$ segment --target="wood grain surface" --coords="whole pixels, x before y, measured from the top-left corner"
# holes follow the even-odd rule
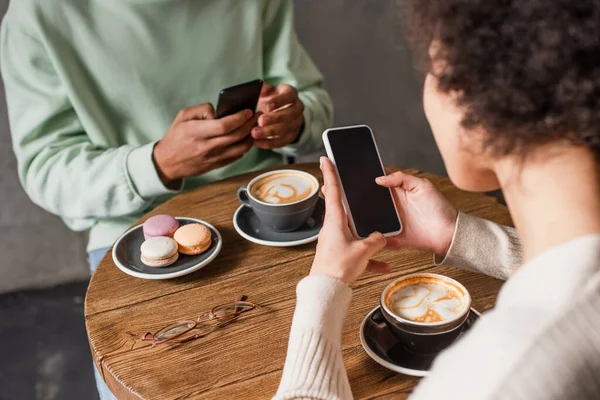
[[[236,194],[238,188],[260,173],[256,172],[214,183],[177,197],[158,207],[137,223],[141,223],[150,216],[163,213],[202,219],[212,224],[222,233],[224,245],[220,255],[207,267],[185,277],[163,281],[142,280],[126,275],[115,266],[108,251],[90,282],[85,303],[86,328],[94,360],[113,393],[120,399],[235,399],[270,398],[276,391],[281,375],[295,302],[295,287],[298,281],[308,274],[316,247],[315,243],[294,248],[273,248],[253,244],[240,237],[233,228],[232,217],[239,204]],[[431,254],[409,249],[385,251],[377,258],[393,263],[393,272],[387,275],[365,274],[354,286],[353,299],[343,331],[343,356],[355,398],[405,399],[418,380],[385,369],[369,358],[360,345],[358,329],[365,315],[378,304],[379,295],[389,281],[402,275],[418,271],[441,273],[459,280],[470,291],[475,309],[484,311],[492,307],[501,284],[499,280],[454,268],[434,266]],[[243,293],[260,306],[237,321],[200,339],[179,345],[162,345],[153,347],[138,338],[147,331],[155,332],[169,323],[184,319],[192,319],[216,305],[230,301]],[[506,225],[512,225],[507,209],[494,198],[484,195],[460,191],[445,178],[412,170],[404,171],[428,178],[461,210]],[[321,176],[317,164],[291,166]]]

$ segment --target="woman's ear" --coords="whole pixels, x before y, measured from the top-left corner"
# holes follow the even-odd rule
[[[444,161],[445,166],[450,178],[456,186],[464,190],[473,191],[486,191],[498,189],[499,185],[493,170],[493,158],[485,147],[485,140],[487,133],[482,131],[465,129],[462,124],[465,112],[458,106],[459,92],[446,93],[439,90],[437,78],[429,73],[425,79],[423,100],[425,113],[433,134],[435,141]]]

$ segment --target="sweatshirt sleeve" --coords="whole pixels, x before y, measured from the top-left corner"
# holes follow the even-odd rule
[[[434,256],[435,264],[440,265],[449,265],[485,274],[505,281],[517,267],[521,264],[523,253],[521,242],[515,229],[510,227],[497,224],[487,220],[459,212],[455,230],[451,245],[445,257]]]
[[[290,145],[278,150],[282,154],[295,157],[320,151],[323,147],[321,136],[324,130],[332,126],[333,122],[333,106],[330,98],[323,86],[323,77],[299,41],[294,28],[293,17],[293,4],[291,0],[277,0],[265,2],[263,38],[265,44],[264,57],[264,71],[265,81],[274,85],[285,83],[298,89],[300,99],[305,106],[304,117],[304,129],[297,143]]]
[[[291,329],[286,359],[279,388],[274,398],[275,400],[290,399],[350,399],[352,395],[341,352],[341,339],[344,322],[352,295],[351,289],[339,280],[324,276],[308,276],[297,284],[297,301]]]
[[[5,85],[11,134],[21,182],[32,201],[48,211],[64,218],[106,218],[127,215],[143,210],[159,195],[176,192],[164,186],[157,173],[152,158],[154,143],[138,146],[123,145],[114,147],[98,145],[91,142],[59,76],[56,72],[42,39],[26,31],[19,24],[20,18],[10,19],[8,13],[3,22],[0,37],[0,58],[2,75]],[[118,137],[118,132],[100,132],[108,139]]]

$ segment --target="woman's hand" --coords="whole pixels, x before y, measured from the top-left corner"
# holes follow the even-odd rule
[[[377,179],[377,183],[392,190],[403,226],[401,234],[394,238],[388,238],[388,247],[396,248],[407,246],[435,253],[442,256],[446,254],[452,241],[457,219],[458,211],[437,189],[429,180],[400,172],[397,172]]]
[[[320,233],[316,255],[310,273],[312,275],[324,275],[338,279],[348,284],[352,283],[367,269],[373,272],[389,272],[391,265],[371,259],[376,253],[386,247],[387,242],[385,237],[380,233],[374,233],[364,240],[358,240],[353,237],[348,225],[348,220],[342,204],[342,193],[332,163],[325,157],[321,157],[321,169],[323,173],[324,181],[323,193],[325,194],[326,210],[324,225]]]

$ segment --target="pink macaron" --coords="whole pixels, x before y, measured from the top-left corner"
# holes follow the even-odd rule
[[[160,236],[172,237],[177,229],[179,228],[179,223],[173,216],[164,214],[151,217],[143,224],[143,228],[144,238],[147,239]]]

